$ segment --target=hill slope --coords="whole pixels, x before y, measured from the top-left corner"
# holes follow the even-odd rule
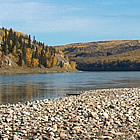
[[[79,43],[71,44],[60,46],[55,46],[56,50],[60,50],[63,51],[64,54],[69,56],[70,60],[75,61],[77,64],[77,68],[80,70],[96,71],[97,70],[140,70],[140,40],[114,40],[112,41],[103,41],[84,43]]]
[[[34,67],[49,68],[56,67],[64,69],[75,69],[75,63],[70,61],[69,60],[61,51],[56,51],[55,48],[49,47],[45,45],[44,44],[44,43],[36,41],[35,38],[32,40],[30,35],[27,35],[20,32],[17,32],[12,29],[10,29],[0,28],[0,66],[1,68],[10,67],[17,67],[15,66],[23,67],[27,67],[36,68]]]

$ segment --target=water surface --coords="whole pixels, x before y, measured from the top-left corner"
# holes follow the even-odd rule
[[[35,100],[39,99],[64,97],[66,92],[67,93],[73,93],[84,90],[90,90],[97,89],[110,88],[131,87],[140,87],[140,72],[78,72],[74,73],[65,73],[45,74],[32,74],[12,75],[6,75],[8,76],[2,75],[0,77],[0,104],[22,102],[29,100]]]

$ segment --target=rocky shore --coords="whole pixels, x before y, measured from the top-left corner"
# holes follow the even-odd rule
[[[136,140],[140,139],[140,89],[136,88],[123,88],[119,89],[108,89],[88,91],[83,92],[80,96],[71,96],[63,98],[53,99],[52,100],[46,99],[45,100],[21,103],[14,104],[0,105],[0,138],[5,140],[10,139],[18,140],[19,139],[34,139],[38,140],[47,139],[83,139],[117,139],[115,140],[121,139]]]

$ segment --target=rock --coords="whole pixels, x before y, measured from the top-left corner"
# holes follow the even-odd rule
[[[6,120],[8,123],[13,120],[11,118],[7,118]]]
[[[24,115],[28,115],[26,116],[30,115],[30,113],[26,111],[23,111],[22,114]]]
[[[80,127],[79,126],[75,126],[73,129],[77,131],[81,130],[80,129]]]
[[[103,139],[112,139],[112,137],[110,136],[101,136],[98,138]]]
[[[104,112],[103,114],[104,118],[108,119],[109,117],[108,113]]]
[[[129,121],[133,122],[133,118],[130,116],[128,117]]]
[[[53,117],[51,117],[51,121],[55,121],[55,118]]]
[[[37,106],[35,105],[33,105],[33,109],[36,111],[38,111],[39,110]]]
[[[96,112],[91,112],[91,116],[95,119],[99,119],[99,118]]]
[[[63,132],[60,132],[60,136],[61,138],[65,138],[66,136],[67,135]]]
[[[46,99],[32,102],[28,101],[25,103],[10,104],[4,105],[0,105],[0,135],[1,139],[21,139],[23,138],[40,140],[47,139],[115,139],[139,139],[140,135],[139,130],[139,117],[140,89],[132,88],[123,88],[119,89],[108,89],[88,91],[81,93],[80,96],[70,96],[65,98],[53,99]]]
[[[3,140],[7,140],[9,139],[5,137],[4,139],[3,137]]]
[[[52,136],[55,136],[54,132],[50,132],[51,137]]]
[[[55,125],[57,124],[53,125],[53,132],[56,132],[57,130],[57,125]]]
[[[113,134],[115,135],[123,135],[123,133],[119,132],[115,133]]]
[[[19,139],[17,135],[14,135],[13,140],[19,140]]]
[[[73,119],[72,117],[71,122],[77,122],[78,120],[76,117],[74,118]]]
[[[44,116],[44,121],[47,122],[48,122],[48,116]]]

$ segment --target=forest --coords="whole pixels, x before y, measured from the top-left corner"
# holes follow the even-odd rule
[[[17,32],[12,29],[1,28],[0,31],[0,67],[4,67],[8,64],[3,62],[7,61],[11,61],[9,65],[16,66],[25,67],[29,67],[33,68],[36,67],[45,68],[58,67],[66,69],[75,69],[77,63],[70,61],[66,55],[64,55],[62,51],[56,51],[56,49],[52,47],[50,47],[39,41],[39,42],[35,39],[35,35],[33,38],[33,40],[32,40],[30,35],[23,34],[22,32]],[[61,60],[60,58],[61,55]],[[66,66],[65,64],[66,62]]]
[[[56,46],[55,45],[56,50],[60,50],[64,52],[64,54],[69,56],[70,60],[75,61],[77,64],[77,68],[78,70],[93,71],[134,71],[132,70],[139,71],[140,69],[140,40],[113,40],[111,41],[102,41],[83,43],[75,43],[66,45]]]
[[[76,43],[64,45],[56,46],[48,46],[41,42],[36,40],[34,35],[32,40],[30,35],[24,34],[21,32],[17,32],[12,29],[0,28],[0,68],[3,68],[7,66],[14,66],[36,68],[34,67],[41,68],[51,68],[58,67],[64,69],[75,69],[89,71],[135,71],[140,71],[140,40],[119,40],[105,41],[101,41],[82,43]]]

